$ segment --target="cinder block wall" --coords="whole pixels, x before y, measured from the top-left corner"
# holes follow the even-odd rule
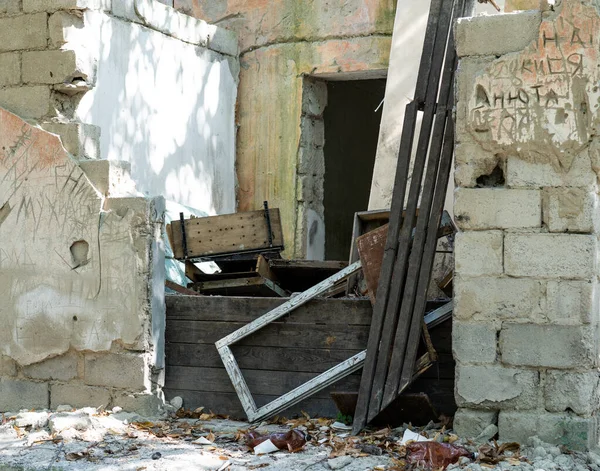
[[[476,436],[488,425],[497,423],[500,439],[523,441],[535,435],[546,441],[585,449],[597,445],[599,393],[598,356],[598,197],[599,143],[596,130],[600,120],[598,108],[600,65],[597,54],[600,38],[596,26],[600,16],[592,0],[564,0],[557,9],[461,19],[455,27],[460,62],[457,83],[457,122],[455,216],[461,231],[456,240],[455,310],[453,348],[457,364],[456,399],[460,408],[455,419],[455,428],[461,435]]]

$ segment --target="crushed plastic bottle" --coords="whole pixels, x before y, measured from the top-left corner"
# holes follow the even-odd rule
[[[414,442],[407,445],[407,460],[411,463],[427,469],[444,469],[448,466],[457,462],[461,456],[467,457],[473,460],[473,454],[463,447],[459,447],[451,444],[430,441],[426,442]]]
[[[247,446],[259,454],[272,452],[279,450],[287,450],[293,453],[302,450],[310,438],[307,434],[297,429],[293,429],[285,433],[275,433],[268,435],[262,435],[257,432],[253,431],[248,432],[245,437]],[[257,452],[262,450],[262,453]]]

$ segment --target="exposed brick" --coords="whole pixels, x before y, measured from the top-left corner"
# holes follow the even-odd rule
[[[58,11],[50,16],[49,21],[48,19],[50,41],[54,47],[60,47],[69,42],[70,41],[78,41],[84,26],[84,20],[78,16],[65,11]]]
[[[34,379],[55,380],[68,381],[78,377],[78,356],[73,354],[66,354],[43,361],[39,363],[33,364],[22,368],[22,371],[25,376]]]
[[[459,407],[466,407],[474,409],[487,409],[491,410],[510,409],[532,409],[537,407],[539,402],[539,373],[536,371],[512,368],[507,368],[497,365],[476,366],[462,365],[458,363],[456,370],[456,402]]]
[[[46,86],[28,86],[26,87],[13,87],[0,89],[0,106],[18,115],[23,118],[40,118],[48,114],[50,109],[50,89]]]
[[[325,160],[323,148],[317,148],[313,146],[309,146],[307,147],[300,147],[298,151],[298,174],[315,175],[324,175],[325,169]]]
[[[470,278],[458,276],[454,280],[454,300],[455,304],[454,315],[456,319],[468,319],[488,321],[507,320],[507,319],[544,320],[546,313],[546,282],[532,279],[524,279],[492,277]]]
[[[569,409],[580,415],[590,416],[593,413],[600,407],[600,375],[596,370],[584,373],[578,373],[559,371],[547,371],[544,391],[545,409],[551,412],[563,412]]]
[[[158,397],[148,394],[138,394],[134,395],[130,394],[123,394],[115,396],[112,405],[121,407],[126,411],[136,413],[146,417],[156,417],[161,411],[161,407],[163,403]]]
[[[527,160],[514,156],[509,156],[507,160],[506,169],[506,186],[513,188],[571,187],[590,188],[595,188],[596,184],[596,175],[592,170],[588,152],[582,152],[574,157],[573,161],[568,170],[558,169],[547,159],[543,161],[537,161]]]
[[[23,83],[30,83],[57,84],[71,81],[74,76],[86,78],[90,76],[91,72],[91,65],[85,63],[85,61],[79,60],[75,52],[71,50],[57,50],[55,51],[44,51],[24,52],[22,60],[23,62]]]
[[[80,123],[51,123],[42,123],[42,128],[60,136],[62,144],[69,153],[76,157],[95,160],[100,158],[100,141],[101,131],[100,127],[92,125]]]
[[[112,387],[137,391],[145,391],[144,371],[145,367],[143,355],[122,353],[124,354],[87,354],[85,357],[85,367],[84,380],[86,384],[92,385]]]
[[[467,438],[477,437],[484,429],[490,425],[497,423],[498,415],[497,411],[486,411],[461,408],[456,412],[454,418],[453,429],[460,437]]]
[[[1,87],[19,84],[21,80],[21,58],[19,53],[2,53],[0,56],[0,87]]]
[[[484,323],[462,322],[454,321],[452,333],[453,351],[454,358],[461,363],[469,363],[473,364],[484,363],[491,363],[495,362],[497,354],[497,330],[493,323]]]
[[[589,233],[596,232],[598,227],[598,198],[596,193],[580,188],[546,188],[543,192],[543,219],[550,232]]]
[[[301,146],[304,147],[315,146],[319,148],[323,147],[325,143],[325,127],[324,122],[321,118],[317,118],[308,116],[303,116],[301,122]]]
[[[501,411],[498,418],[499,436],[500,440],[506,442],[515,441],[521,443],[527,443],[529,438],[536,436],[545,442],[560,445],[564,445],[571,449],[586,450],[597,446],[598,426],[597,417],[583,418],[567,414],[553,414],[536,411],[532,412]]]
[[[541,22],[541,13],[537,11],[529,11],[514,15],[499,15],[458,18],[455,31],[456,37],[456,46],[458,57],[474,55],[500,55],[521,50],[537,39]],[[494,41],[489,40],[494,37]]]
[[[0,0],[0,15],[8,14],[9,15],[16,14],[20,12],[20,0]]]
[[[17,367],[16,362],[9,357],[0,355],[0,376],[16,376],[17,372]]]
[[[55,409],[60,405],[69,405],[75,408],[108,406],[111,400],[110,389],[76,384],[53,384],[50,386],[51,396],[51,401],[50,408]]]
[[[503,233],[499,231],[487,231],[483,232],[465,232],[457,234],[455,247],[456,273],[459,275],[476,276],[493,275],[500,275],[503,271]]]
[[[597,241],[594,236],[582,235],[548,234],[507,234],[504,241],[505,253],[504,264],[506,273],[511,276],[583,279],[591,279],[596,274]]]
[[[26,12],[49,12],[59,10],[95,9],[100,8],[101,4],[101,0],[23,0],[23,10]]]
[[[18,50],[42,48],[46,47],[48,35],[47,28],[47,16],[44,12],[39,14],[23,15],[5,18],[0,18],[0,51],[14,51]]]
[[[0,412],[14,411],[18,411],[22,409],[37,409],[48,408],[48,387],[47,383],[40,383],[28,381],[22,381],[0,378]]]
[[[598,311],[598,288],[596,282],[580,281],[549,281],[547,287],[547,317],[551,322],[561,324],[578,324],[582,323],[587,324],[591,323]]]
[[[541,227],[542,219],[542,207],[541,192],[537,190],[485,189],[477,189],[463,188],[455,191],[455,203],[454,207],[455,219],[460,228],[467,230],[478,230],[524,228],[532,228]]]
[[[500,346],[502,362],[510,365],[557,368],[592,368],[596,365],[595,340],[595,329],[590,326],[572,326],[504,323],[500,335]]]

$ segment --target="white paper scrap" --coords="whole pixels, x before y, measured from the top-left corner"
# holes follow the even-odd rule
[[[269,439],[260,444],[254,448],[255,455],[259,455],[272,453],[280,450],[273,444],[273,442]]]
[[[421,435],[411,431],[411,430],[407,429],[404,433],[403,437],[401,441],[401,445],[405,445],[406,444],[410,441],[415,442],[422,442],[431,441],[430,439]]]

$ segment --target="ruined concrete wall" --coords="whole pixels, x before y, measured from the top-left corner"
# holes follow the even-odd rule
[[[123,198],[113,194],[104,195],[93,185],[77,162],[65,151],[58,137],[26,123],[15,115],[0,108],[0,306],[0,411],[56,406],[62,404],[94,406],[120,404],[129,408],[140,409],[157,402],[150,394],[160,392],[160,372],[164,365],[164,259],[161,240],[163,199]],[[138,399],[131,393],[142,393]]]
[[[319,152],[322,129],[317,119],[315,130],[303,109],[304,84],[311,85],[303,79],[307,76],[325,79],[384,78],[387,71],[396,0],[343,0],[327,1],[283,0],[250,2],[238,0],[175,0],[176,8],[239,33],[241,66],[237,121],[239,126],[237,150],[238,203],[240,210],[260,209],[264,200],[281,209],[287,256],[320,258],[323,251],[321,246],[314,244],[324,232],[323,217],[317,200],[322,194],[321,162],[311,157],[314,166],[307,171],[301,162],[307,153]],[[314,174],[310,185],[313,203],[306,205],[307,177]],[[311,243],[310,234],[316,234]]]
[[[456,27],[457,49],[461,57],[457,83],[457,124],[455,217],[462,231],[456,238],[454,353],[457,363],[456,399],[460,409],[454,422],[458,433],[476,436],[487,424],[498,423],[500,439],[523,441],[535,434],[545,441],[582,448],[597,446],[599,392],[598,353],[598,184],[599,72],[600,15],[593,1],[564,0],[556,4],[555,11],[534,11],[461,20]]]
[[[34,119],[62,137],[69,152],[83,158],[99,158],[129,162],[138,190],[147,195],[162,195],[179,203],[196,207],[209,214],[232,212],[235,208],[235,105],[239,64],[237,57],[238,47],[235,34],[182,14],[153,0],[122,0],[110,3],[103,0],[69,0],[54,2],[8,0],[0,4],[0,105],[26,118]]]
[[[0,335],[0,411],[35,407],[116,405],[150,414],[157,412],[164,375],[164,249],[161,234],[165,200],[139,197],[143,193],[153,196],[164,194],[183,203],[193,202],[210,212],[234,210],[234,114],[237,40],[234,34],[185,15],[152,0],[125,0],[111,3],[100,0],[0,0],[0,254]],[[138,189],[129,173],[132,165]],[[184,94],[189,106],[181,107]],[[55,135],[31,125],[36,123]]]

